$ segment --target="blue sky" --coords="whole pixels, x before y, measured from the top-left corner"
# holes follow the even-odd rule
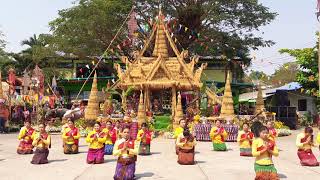
[[[277,67],[283,63],[295,60],[287,55],[279,55],[278,50],[282,48],[300,48],[313,46],[316,40],[315,33],[320,27],[320,23],[318,23],[315,16],[316,6],[316,0],[259,0],[263,4],[279,14],[274,22],[262,28],[263,34],[260,35],[265,38],[277,42],[274,46],[267,48],[260,48],[258,51],[252,52],[252,56],[256,57],[251,68],[250,69],[258,70],[266,72],[268,74],[272,74]],[[28,38],[34,34],[47,33],[49,32],[48,22],[54,19],[58,14],[58,10],[71,7],[74,0],[2,0],[0,8],[0,30],[6,35],[5,40],[8,42],[6,50],[9,51],[17,52],[24,48],[20,44],[21,41]]]

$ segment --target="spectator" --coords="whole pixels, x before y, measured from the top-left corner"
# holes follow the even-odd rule
[[[0,102],[0,133],[4,133],[6,128],[5,126],[7,121],[8,121],[9,115],[9,111],[7,107],[5,106],[4,102]]]

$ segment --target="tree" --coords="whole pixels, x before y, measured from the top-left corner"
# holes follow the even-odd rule
[[[7,53],[4,49],[6,45],[6,43],[4,39],[3,40],[3,36],[4,36],[2,32],[0,30],[0,66],[1,70],[4,64],[9,62],[11,61]]]
[[[263,83],[264,84],[269,84],[269,76],[262,71],[251,71],[250,74],[245,76],[244,81],[250,83],[257,81],[257,82],[259,81]]]
[[[297,73],[296,80],[300,83],[307,94],[314,95],[314,96],[319,95],[319,91],[318,80],[319,76],[318,71],[318,42],[317,41],[317,45],[312,48],[294,49],[282,49],[278,52],[282,53],[286,53],[296,58],[297,63],[299,66],[299,70]]]
[[[275,73],[270,76],[270,81],[271,81],[273,85],[277,86],[281,86],[286,84],[292,82],[296,81],[296,77],[299,70],[299,67],[297,63],[295,62],[289,62],[284,64],[281,67],[275,71]]]
[[[184,1],[169,0],[165,1],[161,1],[164,13],[170,16],[171,20],[172,20],[169,26],[179,42],[181,49],[188,49],[193,53],[207,55],[226,55],[230,59],[236,56],[240,57],[243,61],[244,64],[249,65],[251,60],[248,56],[249,48],[256,49],[262,46],[269,46],[273,44],[273,41],[264,40],[260,37],[254,35],[252,30],[259,30],[259,27],[263,26],[271,22],[275,17],[277,13],[271,13],[268,8],[259,3],[255,0],[231,0],[227,1],[223,0],[192,0]],[[139,24],[143,25],[149,22],[149,19],[154,17],[157,13],[159,4],[159,0],[137,0],[137,11],[140,17]]]
[[[256,49],[262,46],[270,46],[274,42],[265,40],[253,34],[253,31],[257,31],[261,27],[271,22],[275,18],[276,13],[269,12],[268,8],[259,3],[255,0],[192,0],[184,1],[169,0],[165,1],[161,1],[163,11],[171,20],[168,25],[171,31],[177,39],[180,49],[189,49],[192,54],[211,55],[213,56],[225,54],[230,59],[236,56],[240,57],[245,65],[249,65],[251,60],[248,56],[249,48]],[[72,8],[59,11],[59,17],[50,23],[50,26],[56,41],[56,45],[64,52],[69,53],[73,53],[81,57],[94,56],[101,55],[110,42],[112,38],[130,10],[132,6],[132,1],[124,0],[81,0]],[[139,27],[140,39],[145,39],[149,34],[149,30],[152,24],[150,20],[158,14],[159,0],[136,0],[135,4]],[[125,38],[126,33],[124,33],[116,40],[115,45],[121,43]]]
[[[81,58],[87,59],[90,56],[101,56],[111,41],[123,21],[124,21],[132,6],[131,1],[125,0],[79,0],[78,4],[71,8],[62,10],[59,11],[59,17],[49,23],[54,39],[54,44],[60,51],[76,55]],[[116,39],[115,44],[119,44],[126,36],[126,32],[122,31],[119,38]]]

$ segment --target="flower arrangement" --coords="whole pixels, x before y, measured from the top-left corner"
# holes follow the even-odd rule
[[[288,126],[284,125],[284,123],[280,121],[275,121],[274,126],[275,129],[290,129]]]
[[[292,133],[289,127],[285,125],[284,124],[283,122],[279,121],[275,121],[274,125],[274,129],[275,128],[278,135],[278,137],[287,136],[291,135]]]
[[[291,135],[292,133],[290,129],[276,129],[276,131],[278,135],[278,137],[287,136]]]

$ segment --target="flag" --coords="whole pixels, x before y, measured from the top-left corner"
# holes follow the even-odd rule
[[[130,18],[127,24],[128,26],[129,33],[129,37],[133,38],[134,37],[134,33],[138,30],[138,26],[136,18],[136,14],[133,10],[131,14],[130,13]]]

